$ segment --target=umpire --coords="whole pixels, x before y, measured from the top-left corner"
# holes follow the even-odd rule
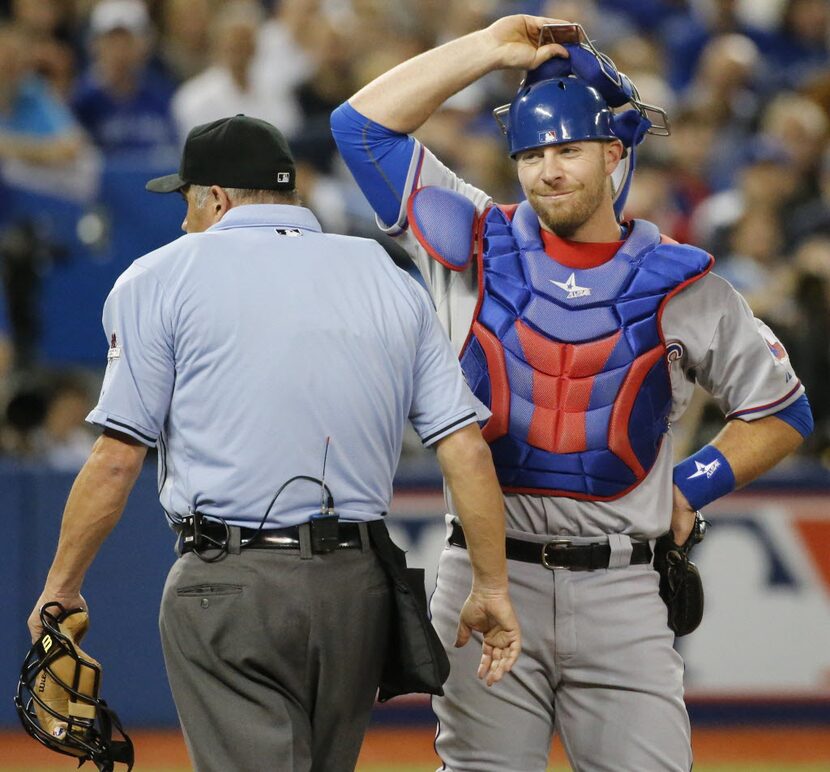
[[[518,625],[507,595],[502,496],[477,422],[490,414],[470,393],[425,291],[392,263],[374,241],[324,234],[313,214],[298,203],[293,160],[283,136],[269,123],[239,115],[194,128],[186,140],[179,173],[148,182],[150,192],[180,192],[188,204],[183,237],[135,261],[117,281],[105,304],[102,321],[109,345],[107,369],[98,404],[87,419],[104,429],[71,491],[65,509],[57,553],[28,625],[34,640],[40,633],[38,610],[46,601],[85,607],[80,591],[86,570],[123,509],[149,447],[158,447],[160,500],[178,537],[178,559],[170,571],[161,604],[160,625],[168,675],[194,767],[200,771],[353,770],[385,663],[401,653],[388,645],[396,608],[388,556],[395,553],[384,526],[406,418],[437,455],[467,535],[476,576],[459,624],[459,646],[477,629],[485,639],[479,675],[493,684],[512,666],[520,646]]]

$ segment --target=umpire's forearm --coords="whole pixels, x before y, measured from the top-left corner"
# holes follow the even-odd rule
[[[504,502],[493,464],[491,453],[477,425],[471,425],[443,439],[438,446],[438,459],[451,494],[454,506],[463,526],[474,574],[473,587],[480,590],[504,590],[507,585],[507,570],[505,554]]]
[[[96,443],[89,458],[75,480],[65,506],[57,551],[46,580],[45,590],[59,596],[70,596],[79,593],[86,572],[106,537],[119,520],[129,494],[141,469],[146,450],[143,446],[126,443],[103,435]]]

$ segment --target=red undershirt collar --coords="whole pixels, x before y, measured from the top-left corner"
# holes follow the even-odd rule
[[[583,269],[596,267],[610,260],[624,243],[624,240],[609,242],[577,242],[562,238],[551,232],[540,228],[541,237],[546,254],[560,264],[570,268]]]

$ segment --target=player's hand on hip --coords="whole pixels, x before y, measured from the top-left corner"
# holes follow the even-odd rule
[[[40,637],[43,631],[40,616],[40,610],[45,604],[53,602],[58,602],[66,609],[82,608],[88,611],[88,606],[82,595],[78,594],[60,594],[44,589],[41,595],[36,602],[27,621],[32,643],[35,643]]]
[[[492,592],[479,591],[474,589],[470,594],[461,611],[455,647],[467,645],[473,630],[481,633],[483,638],[481,659],[477,672],[477,676],[491,686],[511,670],[521,650],[521,634],[519,624],[506,589],[502,591]]]
[[[673,508],[671,524],[671,529],[674,541],[678,546],[682,546],[688,539],[691,534],[694,527],[696,513],[676,484],[673,488]]]
[[[532,69],[555,56],[568,58],[568,51],[560,44],[547,44],[538,48],[539,35],[544,24],[569,23],[558,19],[525,15],[511,15],[499,19],[484,30],[490,37],[499,55],[499,60],[502,68],[521,69]]]

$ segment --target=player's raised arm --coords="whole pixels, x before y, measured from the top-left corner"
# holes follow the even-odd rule
[[[515,14],[500,19],[489,26],[414,57],[375,79],[334,111],[331,117],[332,134],[342,157],[387,232],[396,237],[406,229],[406,202],[413,189],[427,183],[455,189],[474,201],[479,212],[489,200],[488,196],[466,184],[421,147],[410,134],[416,130],[451,96],[490,72],[505,68],[530,69],[556,56],[568,57],[567,49],[557,44],[538,45],[543,25],[562,22],[555,19]],[[415,260],[423,274],[427,263],[416,255]],[[428,279],[434,296],[437,287]]]
[[[490,72],[499,69],[532,69],[556,55],[568,57],[565,48],[557,44],[537,45],[542,27],[547,24],[561,23],[561,20],[524,15],[502,17],[485,29],[474,32],[412,58],[380,76],[355,94],[349,102],[355,109],[368,118],[394,131],[408,133],[416,130],[446,99]]]

